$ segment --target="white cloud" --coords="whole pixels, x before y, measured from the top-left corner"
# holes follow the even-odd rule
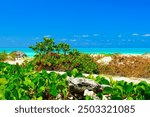
[[[139,36],[141,34],[135,33],[133,33],[132,36]]]
[[[39,40],[40,38],[41,37],[37,37],[33,38],[33,40]]]
[[[147,37],[150,37],[150,34],[145,34],[141,36]]]
[[[66,38],[62,38],[61,41],[66,41],[67,39]]]
[[[89,37],[89,35],[82,35],[83,38],[85,38]]]
[[[93,34],[93,36],[95,36],[96,37],[101,35],[99,34]]]
[[[120,34],[117,36],[120,38],[123,36]]]
[[[81,35],[73,35],[74,38],[87,38],[91,35],[85,34]],[[93,36],[98,36],[98,34],[94,34]]]
[[[47,37],[48,38],[52,36],[50,35],[46,35],[43,37]]]
[[[76,42],[78,40],[74,39],[69,40],[72,42]]]

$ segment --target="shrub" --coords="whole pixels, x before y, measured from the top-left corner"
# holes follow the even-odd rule
[[[75,49],[74,48],[71,52],[70,49],[70,45],[69,45],[65,43],[60,43],[57,45],[55,45],[55,43],[53,39],[45,38],[44,37],[44,41],[36,44],[35,46],[31,46],[31,47],[36,53],[35,59],[32,62],[34,65],[37,71],[41,71],[42,69],[51,70],[64,71],[68,70],[72,70],[75,68],[81,72],[88,73],[98,73],[98,65],[94,62],[93,58],[86,54],[82,54],[78,51]],[[65,53],[63,54],[59,54],[60,50],[61,50]]]
[[[4,50],[4,52],[0,53],[0,61],[5,61],[7,58],[7,54]]]

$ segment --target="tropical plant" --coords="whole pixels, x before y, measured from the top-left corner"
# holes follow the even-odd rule
[[[64,53],[65,56],[66,54],[66,53],[70,51],[70,45],[65,43],[62,43],[62,50]]]
[[[62,43],[58,43],[60,44],[55,45],[55,50],[56,50],[59,55],[62,48]]]
[[[61,75],[55,72],[46,73],[48,72],[45,70],[40,71],[42,72],[38,72],[34,71],[33,67],[35,67],[31,64],[23,65],[22,66],[16,65],[11,65],[6,63],[0,62],[0,99],[3,100],[40,100],[61,99],[68,99],[69,93],[69,86],[67,78],[67,76],[71,77],[85,77],[82,73],[75,69],[71,71],[67,71],[66,73]],[[112,78],[108,79],[103,76],[99,76],[95,77],[91,75],[87,77],[102,85],[103,86],[103,90],[102,91],[97,93],[97,95],[100,99],[104,99],[105,96],[108,100],[150,100],[150,84],[144,81],[142,81],[138,83],[127,82],[122,80],[123,81],[114,81]],[[82,99],[91,100],[92,98],[87,96]]]
[[[7,59],[8,55],[5,51],[4,51],[0,53],[0,61],[5,61]]]
[[[74,49],[68,53],[71,55],[75,55],[76,56],[80,55],[80,52],[76,49]]]
[[[54,52],[54,45],[55,47],[54,43],[54,39],[50,38],[44,37],[44,41],[42,42],[37,42],[35,46],[33,46],[33,45],[29,47],[32,49],[33,49],[33,51],[37,54],[41,55],[51,53],[53,50]]]

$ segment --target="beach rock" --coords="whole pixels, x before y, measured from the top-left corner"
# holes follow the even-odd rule
[[[94,100],[100,100],[100,98],[96,95],[97,94],[92,91],[89,91],[87,88],[84,92],[84,96],[89,96]]]
[[[97,60],[97,63],[100,63],[108,65],[110,61],[111,62],[112,61],[112,57],[104,57],[101,59]]]
[[[94,97],[96,93],[101,92],[102,90],[102,89],[101,85],[90,79],[84,78],[77,78],[69,77],[67,78],[69,82],[69,86],[70,92],[71,94],[77,96],[75,97],[80,97],[81,99],[86,95],[90,95],[88,96]]]
[[[9,53],[15,55],[15,58],[19,59],[17,58],[23,58],[28,56],[23,52],[21,51],[12,51],[14,52]]]

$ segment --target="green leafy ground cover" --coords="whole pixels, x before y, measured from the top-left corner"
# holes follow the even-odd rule
[[[29,64],[30,65],[23,66],[15,65],[11,65],[6,63],[0,62],[0,99],[3,100],[52,100],[56,99],[57,95],[60,94],[63,100],[68,99],[69,89],[68,85],[67,76],[79,77],[83,76],[83,74],[77,71],[79,70],[75,69],[72,71],[67,71],[65,74],[61,75],[57,73],[54,72],[48,73],[44,70],[41,72],[37,72],[33,70],[33,66]],[[100,76],[94,77],[90,74],[87,78],[94,80],[100,84],[104,84],[107,85],[103,90],[102,92],[97,93],[97,95],[101,100],[103,96],[104,95],[108,96],[110,100],[121,100],[125,99],[130,100],[149,100],[150,98],[150,84],[149,84],[144,81],[141,82],[137,84],[125,82],[126,81],[115,81],[110,78],[110,80],[108,80],[104,77]],[[83,97],[85,98],[83,99],[93,99],[91,98]]]
[[[15,64],[17,65],[11,65],[6,63],[0,62],[0,99],[3,100],[52,100],[57,99],[59,94],[63,100],[70,99],[69,97],[70,91],[67,76],[76,78],[77,77],[84,77],[82,73],[98,73],[98,66],[90,56],[85,54],[80,53],[76,50],[70,50],[70,45],[65,43],[61,43],[55,44],[53,39],[44,38],[43,42],[39,42],[34,46],[30,47],[35,51],[36,55],[35,54],[34,59],[29,62],[24,63],[21,65]],[[100,98],[98,99],[103,99],[103,95],[107,97],[107,99],[114,100],[125,100],[123,99],[132,100],[150,100],[150,86],[147,82],[143,81],[137,84],[125,82],[126,81],[115,81],[110,78],[109,80],[102,76],[92,77],[94,76],[90,75],[86,78],[89,78],[102,85],[107,85],[104,89],[96,94]],[[53,72],[47,73],[46,69],[47,70],[67,71],[63,75]],[[0,61],[6,60],[7,56],[5,52],[0,55]],[[88,99],[86,100],[92,99],[91,97],[83,96],[83,99]],[[61,50],[64,53],[60,53]],[[74,98],[77,99],[79,98]]]

